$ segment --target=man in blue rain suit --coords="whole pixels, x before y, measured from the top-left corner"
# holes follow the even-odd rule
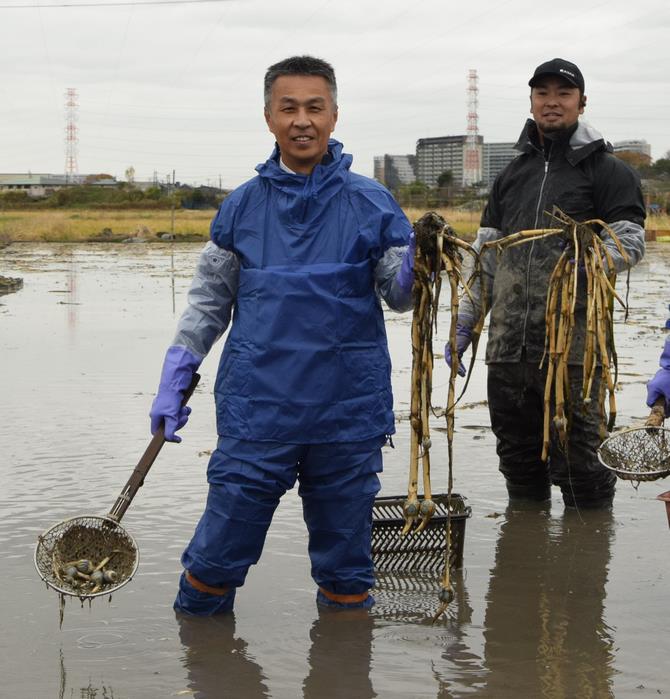
[[[256,167],[257,175],[227,196],[211,225],[211,239],[201,255],[175,339],[166,354],[159,387],[151,412],[153,433],[164,420],[167,440],[181,441],[174,433],[186,423],[190,409],[181,407],[183,393],[202,360],[233,318],[215,382],[218,442],[208,466],[209,494],[205,511],[182,558],[184,568],[174,609],[192,615],[212,615],[230,610],[250,566],[259,560],[270,521],[282,495],[299,479],[304,518],[309,532],[309,556],[319,604],[337,607],[369,607],[375,602],[368,592],[374,583],[370,539],[373,501],[380,488],[381,448],[394,430],[389,358],[380,297],[395,311],[410,309],[414,247],[410,224],[387,190],[375,182],[349,171],[352,159],[331,136],[337,120],[336,80],[331,65],[319,59],[299,55],[270,66],[265,77],[265,119],[277,143],[268,161]]]

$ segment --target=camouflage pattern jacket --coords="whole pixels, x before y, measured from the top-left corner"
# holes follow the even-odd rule
[[[552,140],[545,138],[544,148],[540,143],[535,121],[528,119],[515,148],[521,152],[496,178],[483,214],[474,247],[478,252],[484,242],[496,240],[525,229],[556,227],[556,221],[549,215],[555,205],[575,220],[601,219],[612,228],[630,259],[627,266],[611,238],[604,230],[602,234],[618,273],[635,264],[644,256],[644,229],[645,209],[639,178],[632,168],[612,154],[612,147],[591,127],[581,122]],[[482,282],[473,288],[473,301],[464,296],[459,313],[458,323],[467,328],[473,327],[484,300],[490,313],[486,363],[527,361],[539,363],[543,355],[545,340],[545,309],[549,278],[564,246],[561,236],[552,236],[511,247],[499,254],[490,248],[482,256]],[[585,289],[583,284],[578,293],[570,363],[581,364],[585,330]]]

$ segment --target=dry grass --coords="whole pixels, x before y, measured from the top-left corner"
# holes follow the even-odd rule
[[[158,239],[159,234],[171,231],[171,210],[108,210],[86,209],[50,209],[46,210],[28,210],[0,211],[0,239],[5,241],[30,242],[42,241],[51,242],[72,242],[83,241],[99,236],[103,229],[111,229],[113,236],[128,237],[138,235],[148,239]],[[209,226],[215,212],[210,209],[201,211],[187,210],[175,210],[174,232],[177,238],[208,240]],[[473,237],[477,229],[480,215],[479,211],[472,212],[441,208],[437,210],[454,228],[460,237]],[[418,219],[425,211],[417,209],[405,209],[410,222]]]
[[[111,229],[113,236],[129,237],[139,235],[148,239],[158,239],[159,234],[172,231],[171,210],[104,210],[82,209],[53,209],[29,211],[0,211],[0,237],[6,240],[21,242],[37,241],[58,242],[71,242],[82,241],[99,236],[103,228]],[[201,239],[206,240],[209,235],[209,226],[214,210],[197,211],[180,209],[175,211],[174,232],[177,238]]]
[[[52,209],[28,211],[0,211],[0,242],[33,242],[37,241],[56,242],[75,242],[97,237],[104,228],[111,229],[113,236],[129,237],[139,235],[149,240],[159,240],[159,234],[171,231],[171,210],[130,210]],[[192,240],[208,240],[209,226],[215,212],[211,209],[201,211],[180,209],[175,211],[174,230],[177,239]],[[479,210],[470,211],[452,208],[440,208],[435,211],[447,220],[459,236],[467,240],[472,240],[476,234],[481,214]],[[645,226],[650,230],[670,230],[670,215],[649,216]],[[426,212],[420,209],[405,209],[405,213],[412,223]]]
[[[645,228],[648,230],[659,230],[670,231],[670,215],[666,214],[661,214],[659,215],[649,215],[645,222]]]

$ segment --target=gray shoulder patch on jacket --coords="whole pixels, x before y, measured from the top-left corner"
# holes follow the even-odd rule
[[[239,278],[239,260],[233,252],[222,249],[210,240],[203,250],[199,258],[188,295],[188,306],[180,318],[173,344],[182,345],[194,353],[204,357],[216,341],[225,331],[229,323],[238,288]]]

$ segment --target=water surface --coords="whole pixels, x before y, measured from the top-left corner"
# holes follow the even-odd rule
[[[641,697],[667,695],[668,523],[656,495],[669,487],[667,483],[619,484],[613,513],[564,511],[558,490],[547,509],[509,509],[485,405],[485,368],[481,359],[456,422],[454,488],[466,496],[474,512],[466,527],[464,569],[455,577],[457,596],[443,620],[431,627],[438,583],[432,576],[380,576],[372,613],[320,614],[315,605],[299,499],[290,491],[277,510],[262,559],[238,594],[234,618],[178,620],[172,610],[182,553],[205,503],[205,465],[216,440],[212,392],[220,344],[202,364],[202,380],[192,400],[193,414],[180,445],[167,444],[122,522],[138,541],[141,558],[138,576],[109,601],[97,600],[91,606],[68,600],[61,630],[56,593],[47,590],[34,571],[31,557],[38,534],[63,517],[108,511],[150,439],[147,414],[159,377],[163,354],[172,338],[201,245],[78,245],[14,244],[0,251],[0,275],[24,277],[24,289],[0,298],[2,416],[0,555],[5,563],[0,608],[0,695],[19,699],[66,697],[137,699],[164,697],[384,698],[511,697]],[[656,369],[663,342],[670,273],[670,248],[650,243],[646,260],[631,273],[630,322],[618,315],[617,336],[620,365],[619,424],[628,424],[646,415],[644,382]],[[394,449],[386,448],[383,494],[403,494],[407,481],[410,347],[410,315],[387,314],[398,422]],[[446,490],[447,472],[444,424],[435,419],[433,462],[435,490]],[[434,403],[444,404],[448,376],[439,358],[434,383]],[[443,345],[449,320],[444,312],[435,350]]]

